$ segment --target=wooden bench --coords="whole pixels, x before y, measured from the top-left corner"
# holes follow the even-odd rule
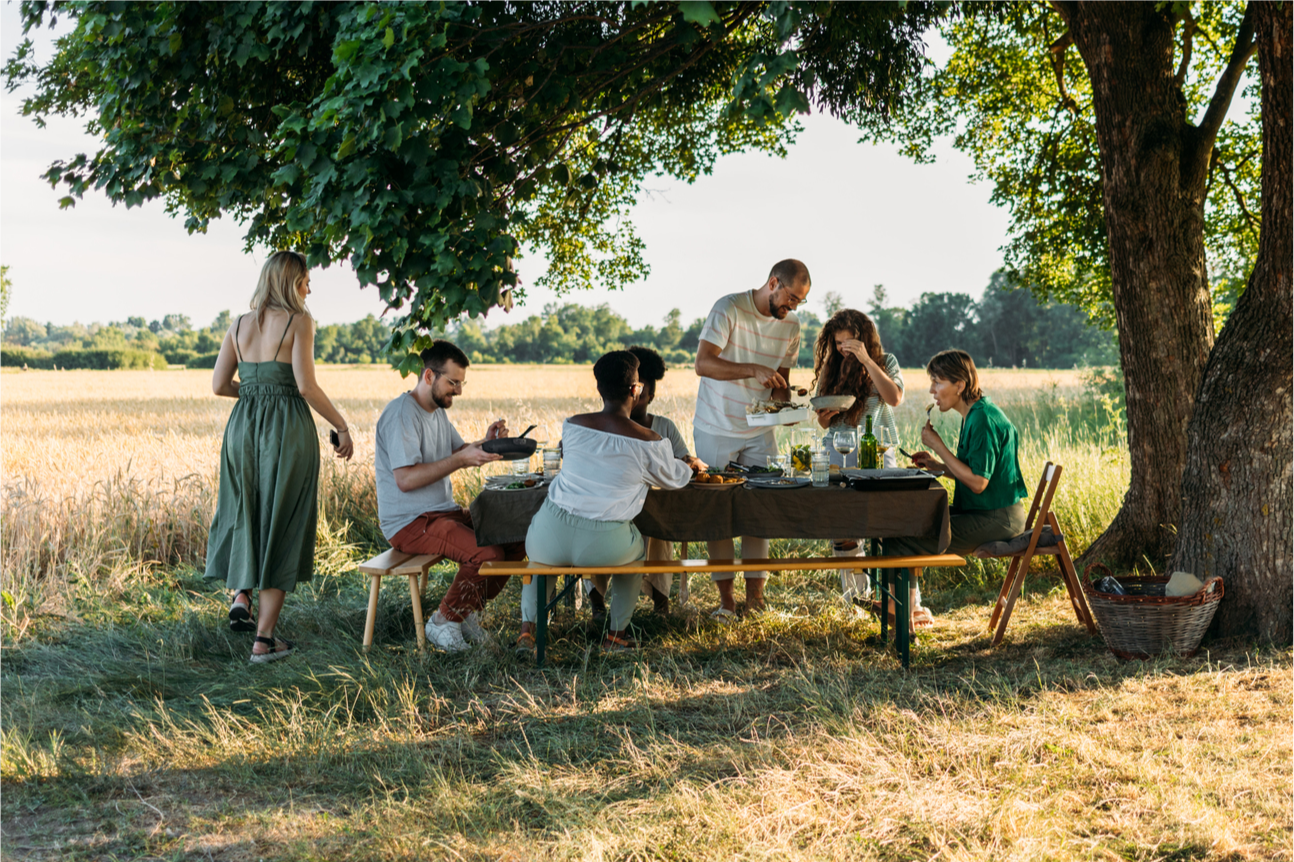
[[[587,575],[716,572],[735,572],[777,570],[787,571],[856,569],[879,569],[883,572],[879,593],[893,600],[896,606],[895,633],[896,648],[905,670],[909,665],[909,594],[908,569],[918,578],[923,568],[966,565],[963,557],[951,554],[897,557],[873,556],[791,558],[773,559],[759,558],[647,560],[621,566],[550,566],[529,561],[489,561],[482,564],[480,574],[491,576],[519,576],[526,585],[534,577],[540,577],[537,594],[536,635],[536,664],[542,666],[545,656],[548,612]],[[547,600],[546,577],[566,576],[567,582],[551,601]],[[895,591],[889,589],[888,569],[899,569]],[[887,614],[881,614],[881,638],[887,640]]]
[[[371,576],[370,593],[362,647],[367,651],[372,645],[381,579],[387,575],[406,575],[408,579],[419,651],[424,650],[426,641],[421,596],[425,589],[429,569],[444,558],[436,555],[413,555],[390,549],[359,565],[360,572]]]

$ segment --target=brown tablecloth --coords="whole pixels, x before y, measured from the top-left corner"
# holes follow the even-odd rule
[[[836,538],[939,537],[938,553],[946,549],[950,541],[948,493],[935,481],[928,489],[897,491],[858,491],[844,487],[780,489],[750,489],[744,486],[714,490],[689,487],[677,490],[650,490],[635,524],[644,535],[670,541],[702,541],[727,539],[742,535],[763,538],[831,539]],[[478,546],[524,541],[530,522],[546,498],[546,488],[510,491],[483,491],[470,505]]]

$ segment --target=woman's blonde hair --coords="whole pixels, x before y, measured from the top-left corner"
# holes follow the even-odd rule
[[[270,256],[264,265],[249,307],[256,313],[258,323],[263,322],[263,314],[268,309],[281,309],[293,314],[309,314],[303,298],[298,294],[297,285],[308,273],[306,258],[302,254],[291,251],[277,251]]]
[[[971,356],[963,350],[949,349],[936,354],[929,361],[926,367],[927,373],[932,377],[937,377],[952,383],[962,382],[964,386],[961,396],[963,402],[971,404],[983,397],[975,364]]]

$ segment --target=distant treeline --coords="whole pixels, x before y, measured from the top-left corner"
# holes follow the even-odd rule
[[[924,293],[910,309],[889,306],[885,289],[878,285],[863,308],[876,323],[884,346],[906,367],[922,367],[934,352],[953,347],[969,351],[983,367],[1039,367],[1062,368],[1114,365],[1119,362],[1113,333],[1088,324],[1086,314],[1070,306],[1039,302],[1025,289],[1004,289],[1005,276],[995,275],[979,301],[963,293]],[[688,364],[694,360],[705,318],[698,318],[684,327],[677,308],[668,313],[659,329],[650,325],[637,330],[606,304],[593,308],[571,305],[548,305],[542,313],[513,324],[485,328],[479,320],[457,321],[444,335],[461,347],[473,362],[520,363],[589,363],[610,349],[636,344],[655,347],[669,363]],[[803,326],[798,366],[812,367],[813,347],[825,319],[803,307],[796,312]],[[822,297],[826,317],[851,303],[837,293],[828,292]]]
[[[937,351],[954,346],[969,351],[983,367],[1086,367],[1118,364],[1113,334],[1088,325],[1084,313],[1069,306],[1038,303],[1028,291],[1004,289],[1004,278],[995,276],[978,302],[963,293],[924,293],[910,309],[890,306],[884,288],[878,284],[863,307],[876,323],[886,350],[895,354],[904,367],[920,367]],[[635,344],[655,347],[670,364],[690,364],[694,359],[704,321],[701,317],[684,326],[679,309],[670,310],[659,328],[650,325],[636,329],[606,303],[596,307],[551,304],[529,318],[486,328],[480,320],[459,320],[443,335],[458,344],[475,363],[591,363],[608,350]],[[187,316],[174,314],[149,322],[138,316],[107,324],[55,326],[19,316],[6,321],[0,364],[66,368],[159,367],[168,364],[211,368],[232,318],[226,310],[205,328],[194,328]],[[320,325],[316,335],[316,361],[323,363],[383,363],[387,325],[372,315],[353,324]],[[812,348],[824,319],[806,308],[797,312],[803,326],[799,367],[812,367]],[[826,315],[850,303],[838,293],[826,292],[822,298]]]

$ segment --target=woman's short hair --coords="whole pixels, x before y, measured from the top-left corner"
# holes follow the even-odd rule
[[[281,309],[293,314],[308,314],[308,310],[297,289],[299,282],[308,275],[308,265],[304,255],[293,251],[275,251],[265,262],[249,307],[256,313],[258,321],[262,321],[264,312],[268,309]]]
[[[666,369],[664,361],[658,352],[650,347],[640,346],[630,346],[627,350],[639,359],[638,376],[639,381],[647,387],[650,395],[654,396],[656,383],[663,379]]]
[[[618,350],[606,353],[596,361],[593,369],[599,393],[603,399],[609,402],[620,402],[628,399],[632,393],[632,386],[638,379],[639,358],[627,350]]]
[[[973,403],[983,396],[980,386],[976,366],[971,356],[965,351],[954,349],[948,349],[935,354],[928,362],[926,368],[928,374],[953,383],[960,382],[965,383],[961,396],[962,402]]]

